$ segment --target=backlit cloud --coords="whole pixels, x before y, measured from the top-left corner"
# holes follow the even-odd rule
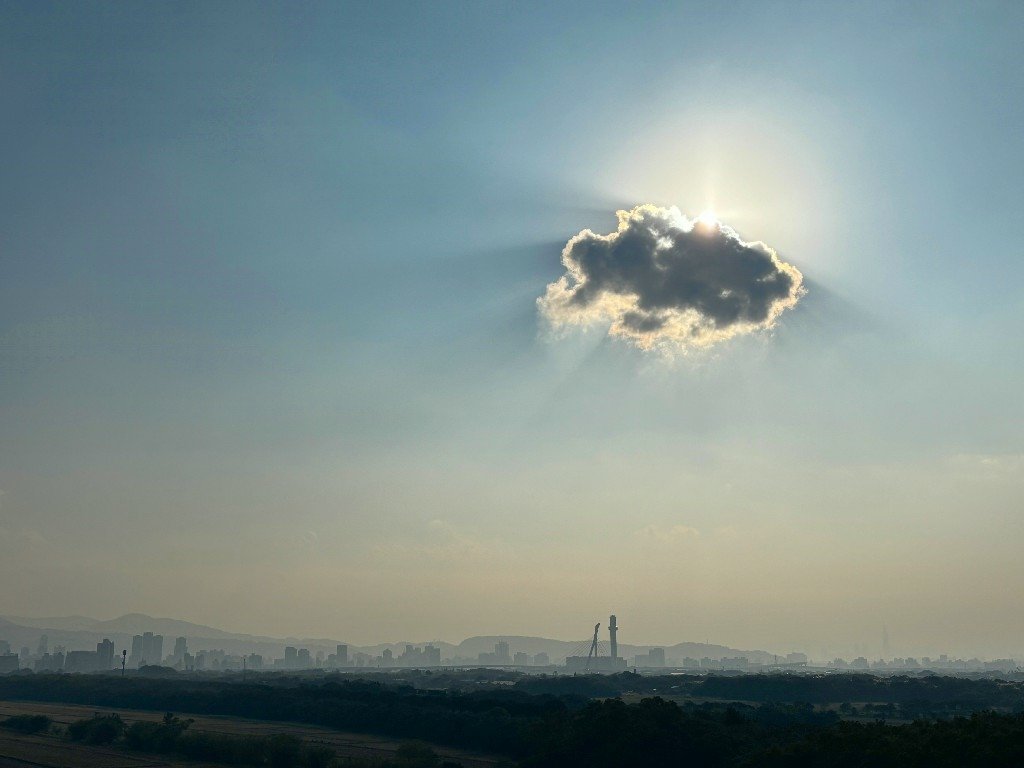
[[[541,312],[555,327],[609,323],[609,335],[623,337],[644,349],[705,347],[735,336],[771,328],[782,311],[794,306],[804,292],[802,274],[762,242],[744,242],[733,229],[709,216],[691,220],[677,209],[643,205],[618,213],[618,231],[603,236],[586,229],[569,240],[561,256],[567,273],[547,287],[546,294],[537,301]]]

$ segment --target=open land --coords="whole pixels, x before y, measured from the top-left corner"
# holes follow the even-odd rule
[[[25,735],[0,731],[0,768],[35,765],[56,768],[144,768],[159,766],[190,766],[194,768],[207,768],[204,764],[126,752],[112,748],[92,747],[65,741],[54,735]],[[268,736],[286,734],[298,737],[307,743],[331,747],[341,757],[368,758],[389,758],[394,756],[403,741],[372,735],[347,732],[294,723],[219,716],[197,715],[175,712],[177,716],[194,720],[193,730],[239,736]],[[98,712],[106,714],[116,712],[128,724],[138,721],[159,722],[164,712],[82,705],[16,701],[0,701],[0,719],[16,715],[44,715],[60,726],[91,717]],[[501,757],[437,745],[431,745],[442,759],[459,763],[466,768],[492,768],[503,761]]]

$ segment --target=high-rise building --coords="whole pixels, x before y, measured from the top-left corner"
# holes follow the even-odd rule
[[[107,671],[113,668],[114,643],[108,639],[105,638],[102,642],[97,644],[96,649],[96,669],[99,671]]]
[[[136,666],[140,665],[143,659],[144,641],[143,635],[135,635],[132,639],[132,644],[129,658],[129,662]]]
[[[507,641],[500,641],[495,644],[495,654],[497,658],[497,663],[509,663],[511,659],[509,645]]]
[[[424,661],[427,666],[440,666],[441,662],[441,649],[429,644],[425,646],[423,653]]]
[[[312,662],[310,652],[306,647],[298,650],[297,656],[298,668],[303,669],[308,669],[312,667]]]
[[[154,657],[154,641],[155,635],[151,632],[145,632],[142,637],[142,650],[140,657],[139,665],[150,665],[158,663],[159,659]]]
[[[187,639],[184,637],[178,637],[175,641],[174,649],[172,655],[175,662],[180,663],[188,653],[187,644]]]
[[[337,666],[346,666],[348,663],[348,646],[345,644],[337,644],[336,661]]]
[[[48,636],[44,634],[40,638],[38,643],[36,652],[37,656],[42,656],[48,653]]]

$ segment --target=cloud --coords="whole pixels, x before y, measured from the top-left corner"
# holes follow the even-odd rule
[[[51,542],[36,530],[25,528],[16,528],[0,524],[0,552],[5,558],[20,555],[28,559],[35,557],[51,547]]]
[[[710,218],[690,219],[676,209],[643,204],[628,211],[617,211],[618,231],[603,236],[585,229],[568,241],[561,256],[567,273],[549,286],[537,303],[541,312],[555,328],[610,322],[609,334],[625,338],[643,349],[706,347],[729,338],[772,327],[781,312],[795,305],[804,292],[802,274],[794,267],[780,260],[774,250],[761,242],[744,242],[732,228]]]
[[[666,546],[673,546],[687,541],[696,539],[700,537],[699,529],[683,525],[675,525],[665,528],[653,525],[649,525],[633,532],[634,539],[644,543],[653,543]]]
[[[492,562],[511,553],[510,546],[498,540],[484,539],[460,529],[445,520],[434,519],[428,523],[425,530],[417,541],[413,542],[390,541],[377,546],[374,550],[376,555],[397,557],[405,561],[412,559],[424,559],[429,561],[455,563],[475,561]]]
[[[1018,453],[1009,453],[1005,454],[958,454],[949,458],[946,463],[951,468],[963,476],[986,480],[997,480],[1002,479],[1014,481],[1019,481],[1024,475],[1024,454]]]

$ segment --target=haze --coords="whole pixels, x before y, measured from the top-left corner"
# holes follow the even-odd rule
[[[348,3],[310,5],[7,3],[0,11],[0,158],[0,615],[108,617],[136,611],[261,635],[341,638],[360,644],[511,634],[581,639],[613,612],[628,643],[699,642],[828,656],[879,652],[884,625],[894,654],[1023,655],[1024,459],[1022,248],[1024,81],[1021,3],[634,5],[587,3]],[[802,274],[806,293],[769,327],[669,356],[608,333],[608,325],[553,329],[536,302],[563,275],[562,250],[577,232],[613,233],[617,213],[646,203],[696,216],[708,209],[747,241],[763,241]]]

